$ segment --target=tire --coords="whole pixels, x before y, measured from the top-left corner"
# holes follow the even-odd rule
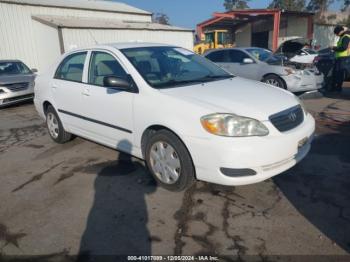
[[[179,138],[173,133],[164,129],[150,134],[146,142],[145,151],[145,158],[147,166],[149,170],[159,185],[170,191],[181,191],[191,186],[195,181],[195,171],[190,154],[185,146]]]
[[[53,141],[57,142],[55,143],[63,144],[73,139],[73,135],[65,131],[56,111],[55,110],[52,106],[48,106],[47,110],[46,111],[46,123],[49,133],[49,134]]]
[[[264,77],[262,81],[263,82],[267,84],[274,85],[272,86],[278,87],[283,89],[287,89],[286,85],[283,80],[279,77],[275,75],[268,75]]]

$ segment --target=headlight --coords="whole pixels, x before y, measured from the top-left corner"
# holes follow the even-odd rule
[[[307,115],[309,114],[306,108],[304,103],[301,99],[296,96],[297,101],[298,101],[302,108],[306,116]]]
[[[236,137],[259,136],[265,136],[269,134],[269,132],[265,125],[259,121],[254,119],[235,115],[234,114],[216,113],[217,114],[212,114],[201,117],[201,123],[205,130],[212,134],[222,136]]]

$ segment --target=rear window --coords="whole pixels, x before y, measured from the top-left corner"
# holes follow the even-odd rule
[[[0,62],[0,75],[9,75],[26,74],[30,74],[31,72],[31,71],[24,63],[20,62]]]
[[[62,61],[57,70],[55,76],[56,79],[58,79],[77,82],[82,82],[83,73],[85,61],[87,54],[87,52],[83,52],[79,53],[75,53],[68,56]]]

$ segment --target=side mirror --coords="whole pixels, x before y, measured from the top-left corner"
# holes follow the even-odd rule
[[[105,78],[104,76],[103,82],[104,86],[110,88],[120,90],[127,91],[131,90],[131,84],[127,80],[113,76],[106,76]]]
[[[32,73],[37,73],[39,71],[35,68],[34,68],[32,69],[31,70]]]
[[[254,60],[250,58],[244,58],[243,60],[243,64],[253,64],[254,62]]]

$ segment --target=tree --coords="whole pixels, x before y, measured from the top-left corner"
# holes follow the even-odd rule
[[[162,13],[156,13],[154,14],[153,15],[152,20],[155,24],[156,23],[167,25],[170,25],[169,20],[170,20],[168,16],[166,14]]]
[[[307,11],[314,12],[315,14],[315,21],[321,23],[325,23],[327,20],[326,16],[325,18],[326,10],[327,12],[329,6],[335,2],[336,0],[310,0],[306,8]]]
[[[304,10],[306,3],[306,1],[304,0],[273,0],[268,7],[269,8],[277,8],[286,10],[291,11],[300,11]]]
[[[249,8],[248,3],[246,3],[250,1],[251,0],[225,0],[224,2],[224,6],[227,11],[229,11],[235,9],[245,9]]]

